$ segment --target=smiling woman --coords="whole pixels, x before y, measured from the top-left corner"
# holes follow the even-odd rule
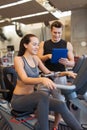
[[[37,130],[49,130],[48,119],[49,110],[52,111],[57,112],[61,114],[64,120],[72,129],[73,130],[82,130],[81,126],[72,114],[68,109],[65,102],[60,101],[55,99],[56,98],[50,98],[46,93],[39,91],[34,91],[34,88],[38,85],[40,84],[47,87],[48,89],[52,90],[56,90],[56,84],[50,79],[46,77],[40,77],[39,74],[39,69],[44,73],[46,74],[51,73],[44,65],[40,59],[36,56],[38,49],[39,41],[37,37],[33,34],[27,34],[21,39],[19,49],[18,56],[15,57],[14,62],[15,69],[17,73],[18,77],[17,79],[17,83],[13,93],[13,96],[11,101],[11,105],[14,110],[17,111],[32,113],[37,110],[37,121],[36,126],[34,130],[36,130],[37,125],[39,125],[39,129]]]

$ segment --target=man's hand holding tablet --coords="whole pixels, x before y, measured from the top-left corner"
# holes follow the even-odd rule
[[[60,49],[56,48],[55,47],[52,51],[52,56],[51,63],[56,63],[60,62],[60,63],[64,61],[64,63],[67,59],[68,61],[67,56],[68,50],[65,48]]]

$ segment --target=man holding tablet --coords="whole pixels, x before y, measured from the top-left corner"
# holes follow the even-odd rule
[[[66,42],[66,41],[62,39],[62,35],[63,27],[62,23],[58,21],[54,21],[51,25],[51,34],[52,38],[44,42],[42,41],[40,44],[38,54],[39,58],[43,61],[46,67],[52,71],[57,71],[55,72],[60,71],[65,71],[65,67],[73,67],[74,65],[74,61],[73,48],[71,43],[70,42]],[[59,48],[63,49],[64,48],[68,50],[67,58],[61,58],[57,64],[55,64],[51,63],[52,54],[52,50],[55,48]]]
[[[63,27],[62,23],[58,21],[54,21],[51,25],[51,39],[48,40],[44,42],[44,41],[41,42],[39,48],[38,54],[39,58],[43,61],[46,67],[51,71],[57,72],[60,71],[65,71],[66,69],[66,67],[73,67],[75,63],[74,62],[73,48],[71,43],[66,41],[62,39],[62,35]],[[58,60],[59,61],[55,63],[53,59],[53,50],[56,49],[63,49],[67,50],[67,55],[66,57],[62,57]],[[57,113],[55,113],[55,119],[54,126],[53,130],[57,130],[58,123],[60,119],[60,115]],[[64,83],[66,81],[65,76],[64,79],[62,79]],[[60,99],[58,100],[61,100],[62,99],[60,95]],[[57,54],[56,52],[55,55]],[[56,80],[55,81],[57,84]],[[55,60],[55,57],[54,58]]]

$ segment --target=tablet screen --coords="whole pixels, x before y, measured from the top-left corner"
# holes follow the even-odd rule
[[[61,58],[67,58],[67,54],[68,50],[64,48],[61,49],[55,48],[52,50],[52,56],[51,63],[58,63],[58,60]]]

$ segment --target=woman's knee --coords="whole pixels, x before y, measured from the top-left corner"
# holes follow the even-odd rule
[[[50,111],[52,109],[54,111],[58,112],[62,112],[66,107],[66,103],[57,99],[50,99]]]
[[[44,100],[42,101],[47,102],[49,97],[47,93],[43,92],[39,92],[39,96],[40,100]]]

